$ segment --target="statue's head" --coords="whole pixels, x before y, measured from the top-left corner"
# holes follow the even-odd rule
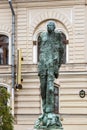
[[[55,29],[55,22],[51,21],[49,21],[47,25],[47,31],[50,33],[54,31]]]

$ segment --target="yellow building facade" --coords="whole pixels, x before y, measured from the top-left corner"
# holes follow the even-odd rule
[[[55,83],[59,85],[59,111],[64,130],[87,130],[87,21],[87,0],[29,0],[12,0],[12,3],[15,14],[15,34],[14,45],[12,45],[12,39],[13,31],[12,31],[14,23],[12,23],[12,13],[9,5],[9,1],[5,0],[1,0],[0,3],[0,86],[6,87],[8,92],[11,94],[11,98],[9,104],[12,108],[12,113],[15,119],[14,126],[14,130],[19,130],[17,129],[26,130],[33,129],[34,123],[42,111],[41,104],[40,89],[40,85],[38,76],[37,72],[38,54],[38,37],[41,32],[46,30],[46,25],[49,20],[54,20],[56,24],[56,28],[64,33],[68,42],[66,45],[66,61],[60,69],[60,74],[59,79],[55,80]],[[18,55],[16,51],[21,49],[23,59],[22,64],[21,75],[23,80],[21,83],[23,88],[19,91],[13,88],[17,82]],[[82,89],[85,93],[84,99],[80,97],[80,92]],[[12,61],[13,51],[14,51],[14,58],[15,62],[13,67]],[[14,66],[14,70],[15,76],[12,75],[13,68]],[[2,40],[4,36],[6,40]],[[14,81],[14,86],[11,85]],[[15,50],[11,49],[14,47]]]

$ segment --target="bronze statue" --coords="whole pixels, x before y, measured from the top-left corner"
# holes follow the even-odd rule
[[[61,128],[61,123],[59,122],[59,118],[58,116],[54,114],[54,79],[57,78],[58,78],[59,73],[59,69],[62,63],[62,61],[64,49],[62,41],[62,37],[60,32],[54,30],[56,29],[55,24],[53,21],[49,21],[47,25],[47,32],[42,32],[39,37],[38,39],[39,53],[38,73],[40,80],[41,95],[42,99],[43,114],[41,115],[36,123],[35,127],[38,128],[49,128],[53,126],[57,127],[58,129],[59,125]]]

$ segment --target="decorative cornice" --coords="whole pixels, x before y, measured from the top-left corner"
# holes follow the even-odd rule
[[[61,5],[59,4],[63,5],[67,5],[70,4],[68,5],[72,4],[70,5],[81,4],[86,4],[87,2],[87,0],[12,0],[13,5],[15,3],[20,3],[18,4],[23,3],[35,4],[38,5],[35,3],[39,3],[42,4],[44,3],[49,4],[51,3],[56,4],[54,3]],[[6,4],[9,2],[6,0],[0,0],[0,4]]]
[[[85,3],[85,0],[40,0],[42,1],[38,0],[13,0],[14,2],[19,3],[27,3],[25,2],[30,3],[34,2],[32,3],[41,2],[39,3],[44,2],[59,2],[63,3],[67,2],[74,3]],[[87,1],[87,0],[86,0],[86,1]]]
[[[21,8],[25,8],[23,7],[28,8],[34,8],[32,7],[39,8],[45,8],[43,7],[47,8],[52,7],[50,8],[54,7],[58,7],[62,6],[63,8],[63,6],[70,7],[68,6],[82,5],[86,5],[87,4],[87,0],[40,0],[42,1],[38,0],[12,0],[12,5],[13,3],[14,8],[20,7]],[[5,8],[3,9],[8,8],[9,8],[8,1],[9,0],[0,0],[0,9]]]
[[[9,26],[5,25],[0,25],[0,33],[5,34],[9,36],[11,33],[11,28]]]
[[[35,20],[32,21],[34,21],[30,27],[30,32],[29,30],[30,34],[29,32],[31,38],[31,33],[33,37],[34,32],[36,28],[41,22],[52,19],[57,20],[58,20],[64,24],[66,26],[68,33],[72,33],[72,27],[70,22],[63,14],[59,12],[59,13],[55,11],[50,12],[52,11],[48,12],[45,12],[38,15],[40,16],[37,16]]]

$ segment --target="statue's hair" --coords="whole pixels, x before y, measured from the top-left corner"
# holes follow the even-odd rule
[[[55,21],[51,20],[50,19],[47,23],[47,27],[51,22],[54,26],[55,28],[56,26],[56,25]]]

